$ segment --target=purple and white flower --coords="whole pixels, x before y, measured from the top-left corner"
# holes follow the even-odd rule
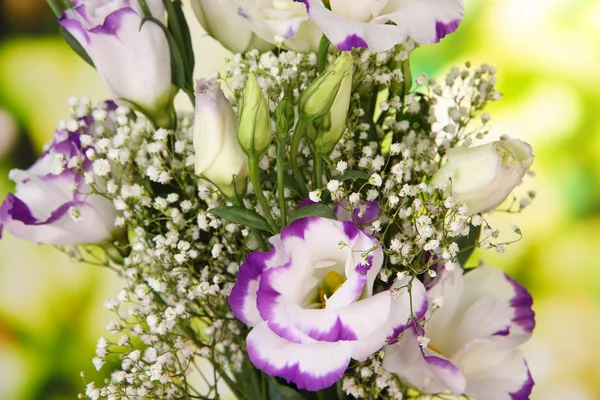
[[[498,268],[485,265],[464,275],[462,269],[457,268],[452,271],[442,270],[430,284],[427,292],[430,302],[427,321],[424,326],[412,324],[405,330],[400,342],[386,347],[383,365],[388,370],[395,373],[425,393],[438,393],[448,391],[455,395],[464,394],[478,400],[527,400],[534,384],[526,361],[518,347],[530,338],[535,325],[532,298],[525,288]]]
[[[171,81],[171,65],[169,45],[163,30],[155,23],[148,21],[142,25],[144,14],[138,0],[73,0],[73,8],[65,11],[58,22],[80,43],[92,60],[101,78],[114,100],[127,100],[159,120],[166,118],[174,93]],[[165,21],[165,9],[161,0],[146,0],[153,17],[160,21]]]
[[[429,44],[438,42],[447,35],[452,33],[458,28],[463,16],[463,0],[329,0],[330,10],[324,5],[322,0],[293,0],[304,4],[310,17],[338,49],[345,51],[355,48],[367,48],[372,51],[378,52],[387,50],[398,44],[410,39],[419,44]]]
[[[15,194],[9,194],[0,207],[0,236],[4,227],[14,236],[34,242],[57,245],[70,245],[101,242],[112,237],[116,212],[111,201],[99,195],[90,193],[90,186],[85,183],[79,167],[86,171],[92,168],[92,164],[86,157],[80,141],[80,132],[74,132],[62,129],[57,131],[49,147],[39,159],[27,170],[12,170],[8,176],[17,184]]]
[[[402,332],[411,314],[423,317],[427,307],[425,288],[419,281],[408,278],[397,281],[391,289],[374,294],[373,285],[383,263],[383,253],[377,240],[361,231],[351,221],[344,222],[315,217],[307,217],[295,221],[283,229],[280,234],[271,238],[272,250],[266,253],[254,252],[247,257],[238,274],[238,280],[228,299],[235,316],[253,328],[247,338],[247,348],[250,359],[256,367],[273,376],[281,377],[303,389],[314,391],[328,387],[340,379],[352,359],[364,360]],[[412,310],[407,285],[412,285]]]

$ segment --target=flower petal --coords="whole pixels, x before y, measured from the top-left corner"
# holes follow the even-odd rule
[[[503,362],[496,364],[490,369],[476,372],[471,374],[467,374],[467,386],[465,392],[468,396],[476,399],[495,400],[528,400],[532,390],[534,383],[527,364],[522,354],[519,350],[514,350]]]
[[[348,51],[354,48],[368,48],[372,51],[378,52],[387,50],[399,43],[405,41],[407,37],[399,27],[393,25],[361,22],[348,19],[327,9],[321,0],[293,0],[305,4],[308,13],[311,18],[319,27],[333,44],[337,46],[339,50]]]
[[[409,37],[420,44],[430,44],[438,42],[447,35],[453,33],[459,26],[463,16],[463,0],[431,0],[427,1],[417,0],[405,0],[397,1],[390,1],[386,7],[382,10],[382,15],[375,19],[375,22],[384,23],[388,20],[393,22],[401,29],[403,34]]]
[[[322,342],[317,342],[302,344],[291,343],[279,337],[268,328],[267,324],[263,322],[252,329],[247,338],[247,349],[250,360],[259,369],[272,376],[277,376],[294,383],[301,389],[316,391],[331,386],[342,377],[350,361],[350,347],[347,342],[342,341],[334,343]]]
[[[465,389],[466,381],[459,368],[446,358],[428,349],[423,349],[418,342],[415,327],[411,325],[404,333],[398,344],[386,346],[383,365],[387,370],[396,374],[424,392],[429,393],[438,393],[449,390],[455,395],[460,395]]]
[[[533,303],[532,297],[523,286],[518,283],[500,269],[492,266],[483,266],[472,271],[465,275],[464,280],[464,287],[461,304],[461,308],[465,308],[476,299],[483,297],[487,294],[492,296],[497,299],[508,303],[512,311],[511,322],[510,335],[519,339],[519,343],[522,343],[529,339],[535,326],[534,313],[531,307]]]
[[[389,296],[391,302],[389,312],[385,321],[377,326],[378,328],[367,336],[360,336],[360,338],[354,346],[352,358],[359,360],[363,360],[369,357],[370,355],[384,347],[387,343],[394,342],[406,328],[410,315],[414,314],[416,318],[420,319],[425,316],[428,306],[428,302],[425,288],[421,282],[416,279],[412,281],[410,294],[406,288],[411,278],[407,277],[398,281],[393,285],[392,290],[400,290],[399,295],[392,296],[392,292],[388,291],[377,294],[373,298],[384,295]],[[350,316],[358,319],[353,323],[348,322],[350,326],[358,325],[362,319],[362,315],[356,312],[349,311]],[[363,323],[368,324],[372,324],[371,320],[363,319]],[[349,316],[343,320],[350,321]]]
[[[31,241],[35,243],[41,243],[57,245],[67,245],[91,243],[97,243],[111,237],[111,231],[107,228],[106,223],[92,206],[86,202],[74,201],[66,202],[52,212],[48,219],[42,220],[36,219],[28,205],[10,193],[0,208],[0,222],[13,236]],[[74,220],[68,213],[71,207],[77,208],[80,213],[78,220]]]
[[[151,21],[147,21],[142,26],[142,17],[131,8],[123,8],[112,13],[107,16],[104,23],[90,30],[89,35],[91,41],[89,53],[103,81],[114,99],[125,99],[133,102],[152,111],[162,99],[170,94],[171,88],[171,71],[169,46],[164,33],[160,27]]]

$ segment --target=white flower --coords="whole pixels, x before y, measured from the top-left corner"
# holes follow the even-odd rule
[[[147,22],[142,25],[144,14],[138,0],[97,0],[84,2],[74,1],[74,7],[65,11],[59,22],[79,43],[91,58],[97,71],[114,99],[125,99],[142,108],[160,120],[166,118],[167,106],[171,103],[174,93],[171,82],[171,62],[169,45],[162,28],[152,22]],[[165,10],[161,0],[146,0],[153,17],[161,21],[165,21]]]
[[[462,0],[396,1],[366,0],[333,0],[327,3],[327,8],[322,0],[293,0],[305,4],[309,15],[329,39],[339,50],[346,51],[356,48],[367,48],[372,51],[377,52],[385,51],[400,43],[404,42],[409,38],[421,44],[427,44],[434,43],[457,29],[461,21],[463,13]]]
[[[234,175],[236,188],[240,189],[244,187],[247,174],[247,161],[237,138],[237,117],[230,102],[226,98],[215,78],[209,81],[201,80],[196,85],[196,103],[195,118],[193,130],[193,141],[195,153],[195,173],[201,175],[214,184],[228,196],[233,195]]]
[[[503,142],[499,141],[472,148],[457,148],[449,150],[446,162],[434,176],[432,181],[433,185],[449,183],[451,190],[451,195],[456,201],[464,203],[468,208],[468,214],[475,214],[494,209],[504,201],[510,193],[521,181],[523,177],[532,164],[534,158],[530,145],[519,140],[515,139]]]

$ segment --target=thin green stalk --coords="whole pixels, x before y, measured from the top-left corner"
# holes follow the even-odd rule
[[[306,125],[300,120],[297,124],[293,135],[291,144],[290,149],[290,159],[292,171],[294,176],[300,187],[303,192],[304,196],[308,195],[308,189],[305,182],[299,167],[298,162],[298,152],[301,140],[304,135]]]
[[[286,226],[287,209],[284,192],[284,161],[285,155],[286,143],[285,139],[281,139],[278,143],[277,156],[276,164],[277,174],[277,184],[279,200],[279,205],[281,217],[281,227]]]
[[[313,189],[320,189],[322,185],[322,175],[323,157],[320,153],[316,152],[314,153],[313,174],[314,181],[313,185]]]
[[[263,211],[264,216],[273,232],[278,232],[279,229],[274,220],[271,214],[270,208],[264,195],[262,191],[262,186],[260,176],[259,166],[258,165],[259,161],[257,155],[249,155],[248,159],[249,173],[250,179],[254,187],[256,196]]]

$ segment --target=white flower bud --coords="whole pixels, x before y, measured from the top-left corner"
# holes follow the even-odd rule
[[[494,209],[504,201],[510,193],[521,181],[523,177],[532,164],[534,156],[530,145],[518,139],[495,142],[472,148],[458,148],[449,150],[446,162],[434,176],[432,182],[434,186],[443,184],[450,180],[451,195],[456,201],[466,204],[469,214],[475,214]]]
[[[196,106],[193,133],[193,141],[195,153],[195,172],[213,183],[225,194],[229,196],[233,195],[233,184],[234,174],[237,178],[236,187],[241,190],[245,185],[245,180],[247,176],[247,160],[237,139],[237,118],[230,102],[225,97],[216,79],[208,81],[204,80],[199,81],[196,88]]]

